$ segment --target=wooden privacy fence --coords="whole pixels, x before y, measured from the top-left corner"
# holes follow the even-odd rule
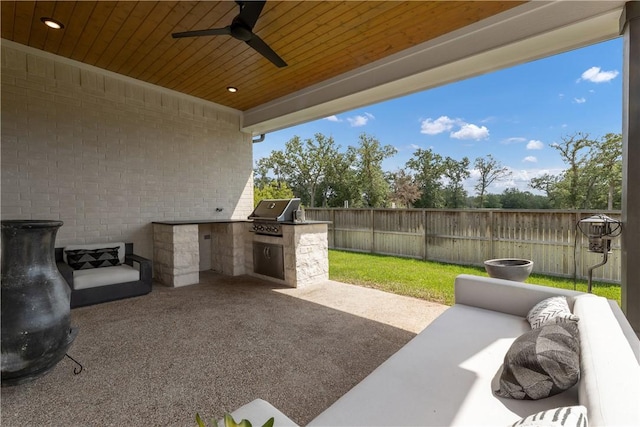
[[[483,260],[498,258],[521,258],[534,260],[534,272],[543,274],[566,277],[573,277],[575,271],[578,278],[586,278],[590,267],[602,261],[604,255],[588,252],[588,240],[576,227],[579,220],[597,213],[603,213],[616,220],[620,220],[620,211],[597,212],[593,211],[523,210],[494,210],[486,209],[464,210],[422,209],[367,209],[307,208],[306,213],[307,219],[329,221],[329,248],[391,255],[458,264],[483,266]],[[612,242],[612,252],[606,265],[595,269],[593,273],[594,280],[616,283],[621,282],[620,255],[620,237],[615,237]]]

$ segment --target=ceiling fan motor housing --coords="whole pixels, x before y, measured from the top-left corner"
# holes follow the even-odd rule
[[[242,41],[249,41],[253,36],[253,32],[239,17],[235,17],[232,22],[230,26],[230,34],[235,38]]]

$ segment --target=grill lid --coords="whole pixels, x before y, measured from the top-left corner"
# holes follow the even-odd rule
[[[247,219],[273,221],[293,221],[293,214],[299,207],[301,202],[299,198],[294,198],[292,199],[267,199],[261,200],[248,218]]]

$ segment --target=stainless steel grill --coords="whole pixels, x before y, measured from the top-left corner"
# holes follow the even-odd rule
[[[300,206],[300,198],[294,198],[292,199],[267,199],[260,201],[254,210],[248,218],[253,220],[252,229],[255,233],[278,236],[282,236],[282,231],[281,222],[292,222],[294,219],[294,213]]]

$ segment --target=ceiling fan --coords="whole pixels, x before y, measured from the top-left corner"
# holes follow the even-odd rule
[[[233,19],[231,24],[222,28],[207,29],[173,33],[172,37],[177,38],[205,36],[224,35],[229,35],[248,44],[252,48],[269,60],[278,67],[284,67],[288,64],[279,56],[258,36],[252,31],[261,13],[266,1],[236,1],[240,8],[240,13]]]

